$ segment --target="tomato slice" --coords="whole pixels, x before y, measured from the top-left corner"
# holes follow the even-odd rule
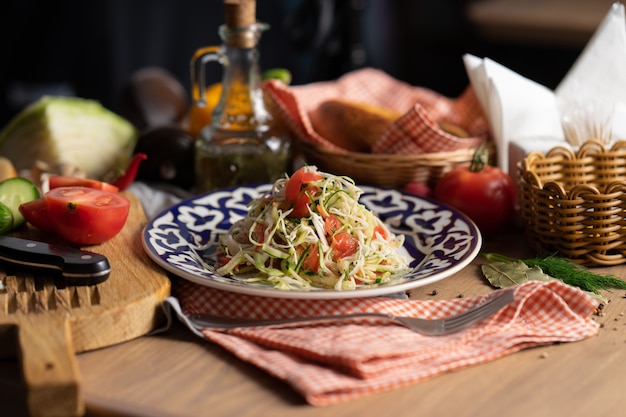
[[[220,267],[225,265],[233,258],[230,256],[228,256],[224,254],[218,254],[217,257],[217,266]]]
[[[116,193],[120,190],[118,187],[112,184],[92,179],[57,175],[53,175],[48,178],[49,185],[49,189],[53,189],[61,187],[80,186],[92,188],[109,192]]]
[[[292,203],[296,202],[301,195],[302,187],[304,184],[308,184],[315,181],[322,179],[322,175],[318,172],[309,172],[306,167],[302,167],[293,174],[287,181],[285,187],[285,192],[286,198],[288,202]]]
[[[325,233],[330,236],[331,236],[337,232],[341,226],[341,222],[337,216],[331,214],[326,217],[324,224]]]
[[[261,244],[265,242],[265,227],[263,224],[259,223],[255,223],[254,229],[252,237],[257,243]]]
[[[119,194],[81,186],[55,188],[44,194],[49,218],[57,234],[69,241],[81,245],[95,245],[106,241],[112,238],[120,232],[126,222],[130,208],[130,201]]]
[[[19,207],[20,212],[28,223],[40,230],[47,232],[54,232],[55,229],[48,215],[47,205],[45,197],[41,197],[37,199],[29,202],[22,203]]]
[[[319,256],[319,251],[317,245],[311,245],[302,263],[303,269],[317,273],[319,269],[320,265]]]
[[[312,172],[308,171],[309,167],[302,167],[293,174],[287,181],[285,187],[285,191],[286,201],[292,206],[293,210],[289,215],[290,218],[308,217],[309,213],[308,206],[312,201],[309,195],[313,195],[319,191],[317,187],[310,185],[312,183],[323,178],[319,172],[314,171]]]
[[[300,218],[309,216],[309,212],[308,208],[312,201],[310,195],[314,195],[318,192],[318,188],[312,187],[305,191],[307,192],[302,192],[293,205],[293,210],[287,217],[294,218]]]
[[[351,255],[355,253],[358,248],[359,243],[357,239],[353,236],[346,232],[341,232],[333,235],[331,246],[333,250],[333,256],[335,260],[344,258]]]
[[[301,169],[295,172],[287,181],[285,187],[285,192],[286,200],[291,203],[295,202],[298,197],[302,183],[302,179],[303,167]]]
[[[376,237],[376,234],[380,235],[383,239],[387,239],[388,237],[386,229],[381,225],[377,225],[374,230],[374,237]]]

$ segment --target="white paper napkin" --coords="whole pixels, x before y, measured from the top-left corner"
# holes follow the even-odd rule
[[[550,137],[567,144],[562,126],[563,118],[574,114],[579,117],[581,106],[611,113],[610,126],[614,137],[626,138],[626,23],[623,3],[614,3],[579,57],[559,85],[554,91],[522,76],[488,58],[482,59],[467,53],[463,58],[468,77],[487,116],[497,148],[498,166],[509,173],[509,145],[512,141],[525,142],[525,138]]]

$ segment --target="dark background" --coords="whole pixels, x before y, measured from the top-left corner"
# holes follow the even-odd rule
[[[262,69],[285,67],[292,71],[294,85],[333,79],[353,69],[369,66],[378,68],[403,81],[430,88],[449,96],[457,96],[469,83],[461,60],[464,53],[487,56],[551,88],[556,86],[580,52],[580,48],[527,46],[486,41],[477,36],[465,17],[466,0],[257,0],[257,19],[272,26],[263,36],[260,45]],[[122,88],[136,70],[151,65],[169,70],[189,91],[189,59],[197,48],[222,43],[216,32],[224,20],[222,0],[62,0],[58,1],[23,0],[5,3],[0,31],[1,64],[0,69],[0,123],[4,123],[24,106],[44,94],[69,94],[95,99],[119,113]],[[210,75],[217,82],[222,71],[216,64]]]

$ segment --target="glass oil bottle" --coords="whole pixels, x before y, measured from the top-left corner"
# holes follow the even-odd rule
[[[191,62],[193,99],[198,104],[202,105],[206,88],[205,67],[207,63],[216,61],[223,66],[222,95],[211,116],[211,123],[203,128],[196,140],[195,157],[196,191],[201,193],[234,186],[272,182],[290,170],[292,150],[288,134],[282,129],[268,110],[260,84],[261,80],[258,45],[262,32],[268,29],[268,25],[255,21],[255,2],[251,0],[225,0],[226,23],[219,28],[219,34],[224,43],[220,46],[200,48],[194,55]]]

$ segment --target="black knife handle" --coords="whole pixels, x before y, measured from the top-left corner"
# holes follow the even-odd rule
[[[100,254],[67,246],[63,246],[37,241],[6,236],[0,236],[0,260],[28,267],[58,270],[65,278],[68,285],[93,285],[103,282],[108,278],[111,269],[107,258]]]

